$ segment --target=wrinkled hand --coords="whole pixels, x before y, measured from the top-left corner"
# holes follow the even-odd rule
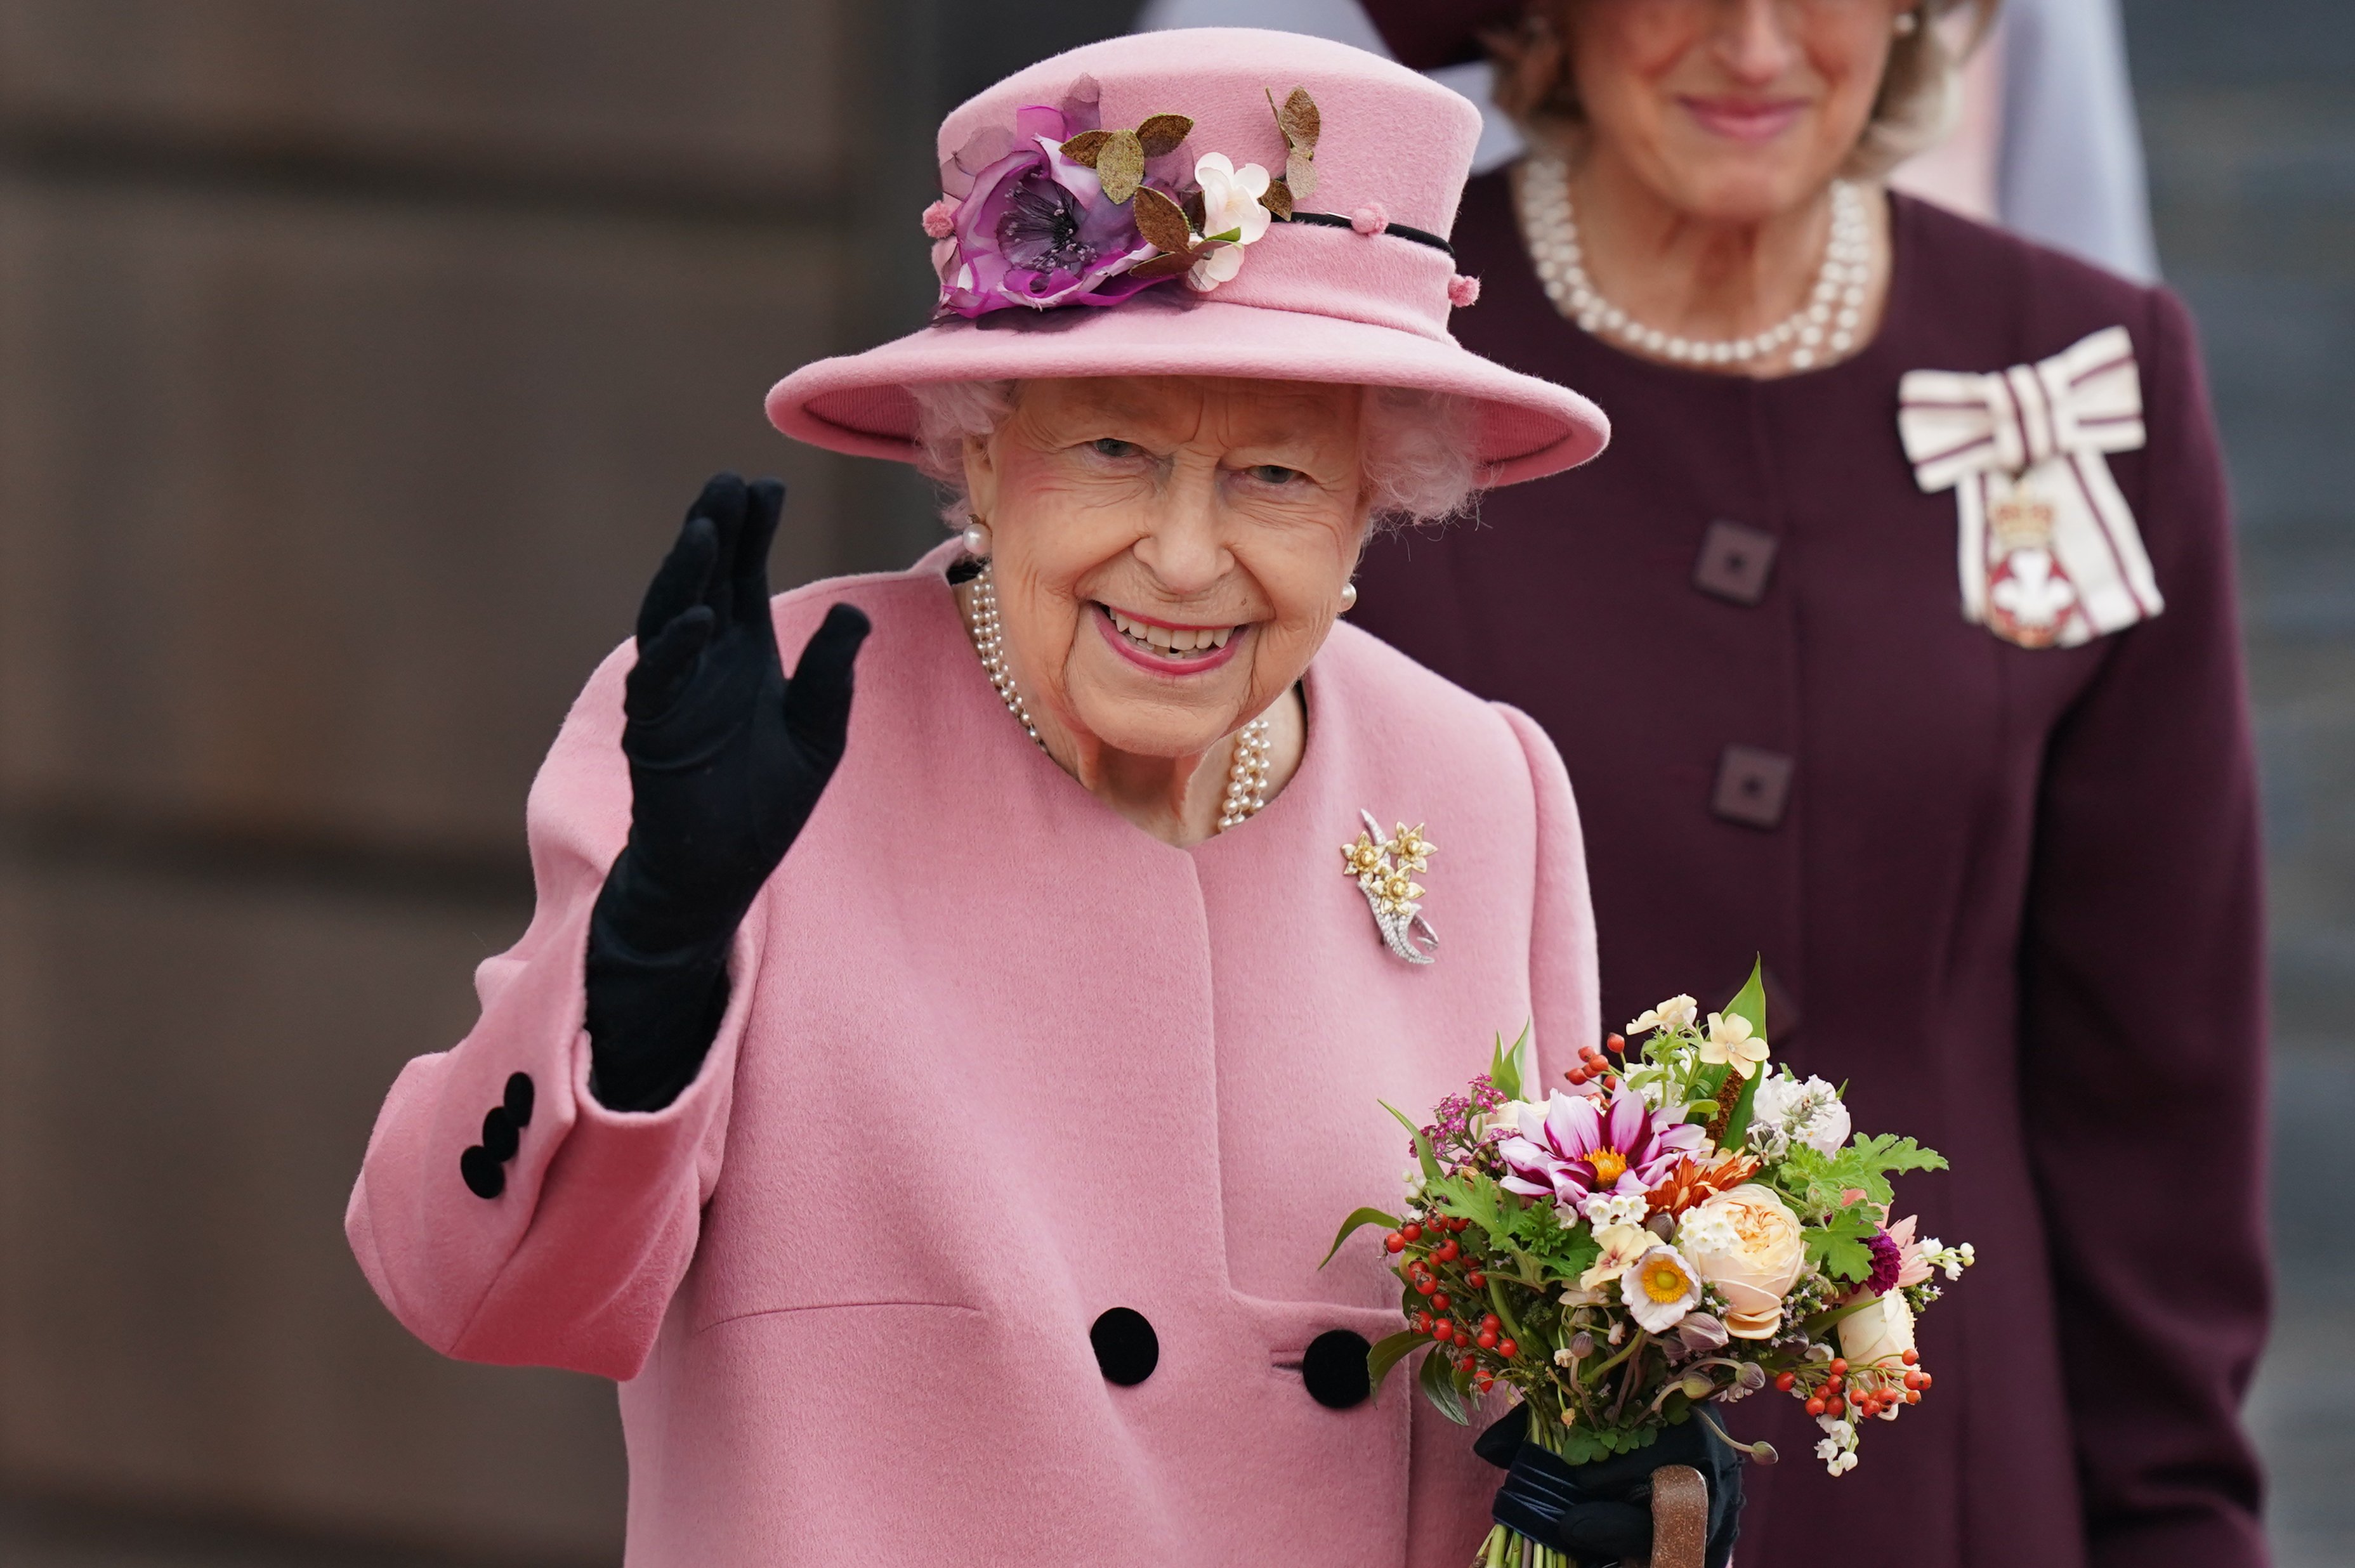
[[[837,603],[805,647],[792,680],[784,678],[772,622],[766,561],[785,496],[781,483],[719,475],[708,483],[645,596],[637,626],[637,662],[626,677],[623,741],[633,792],[628,841],[607,875],[591,920],[584,970],[594,1093],[608,1108],[647,1111],[668,1104],[698,1073],[727,1003],[726,952],[747,909],[807,822],[844,753],[857,653],[871,626],[859,610]]]
[[[849,605],[836,604],[803,651],[793,679],[783,677],[771,614],[767,560],[785,495],[781,483],[722,474],[708,483],[645,596],[637,625],[638,661],[626,678],[623,742],[633,789],[632,824],[625,855],[629,913],[621,929],[640,951],[666,951],[729,936],[807,821],[844,752],[857,652],[870,628],[867,616]]]

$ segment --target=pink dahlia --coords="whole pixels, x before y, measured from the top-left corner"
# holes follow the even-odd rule
[[[1607,1102],[1553,1092],[1541,1115],[1534,1105],[1520,1111],[1520,1135],[1499,1142],[1497,1152],[1511,1173],[1500,1181],[1507,1189],[1528,1196],[1550,1196],[1559,1204],[1575,1209],[1595,1191],[1642,1194],[1666,1177],[1678,1157],[1700,1150],[1705,1136],[1700,1126],[1664,1124],[1657,1119],[1640,1094],[1622,1084]]]

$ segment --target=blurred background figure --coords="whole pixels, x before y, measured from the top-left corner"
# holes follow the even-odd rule
[[[2006,0],[1995,31],[1971,60],[1953,134],[1901,167],[1891,184],[2146,282],[2158,276],[2142,155],[2117,0]],[[1358,0],[1147,0],[1137,18],[1140,29],[1247,26],[1310,32],[1380,52],[1390,52]],[[1430,72],[1482,105],[1487,124],[1476,171],[1499,166],[1521,152],[1521,135],[1491,101],[1491,69],[1484,60],[1463,60]],[[1510,19],[1519,0],[1505,0],[1497,6],[1498,21]]]
[[[0,1560],[13,1568],[331,1568],[614,1563],[623,1474],[612,1389],[581,1378],[447,1364],[415,1344],[373,1300],[342,1243],[342,1206],[377,1104],[403,1060],[460,1038],[474,1013],[465,966],[521,932],[531,888],[515,848],[530,773],[675,525],[679,487],[722,465],[784,473],[803,518],[875,517],[841,536],[789,530],[773,563],[779,586],[858,566],[901,566],[942,536],[927,494],[878,465],[800,454],[765,426],[760,399],[780,367],[905,328],[930,302],[915,217],[934,193],[930,133],[945,108],[1027,59],[1130,27],[1132,14],[1103,0],[428,0],[386,7],[293,0],[0,0]],[[2355,1097],[2355,453],[2339,428],[2355,400],[2355,9],[2333,0],[2124,0],[2161,266],[2200,324],[2232,476],[2271,883],[2279,1316],[2251,1413],[2270,1471],[2269,1532],[2285,1568],[2355,1562],[2355,1243],[2340,1153]]]

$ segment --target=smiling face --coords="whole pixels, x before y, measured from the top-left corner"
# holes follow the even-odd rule
[[[1080,751],[1083,778],[1092,747],[1156,759],[1199,756],[1266,708],[1300,678],[1337,616],[1367,526],[1361,483],[1360,392],[1356,387],[1198,378],[1036,379],[1020,387],[1013,413],[990,436],[967,439],[964,464],[973,509],[991,528],[993,575],[1007,652],[1034,713],[1056,721]]]
[[[1594,146],[1619,159],[1662,201],[1694,219],[1715,223],[1758,223],[1815,199],[1851,155],[1870,120],[1901,13],[1914,10],[1914,0],[1554,0],[1556,25],[1569,44],[1576,91]]]

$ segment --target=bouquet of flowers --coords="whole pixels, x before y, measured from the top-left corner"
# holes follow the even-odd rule
[[[1835,1477],[1853,1468],[1867,1420],[1894,1421],[1933,1386],[1913,1343],[1913,1320],[1973,1259],[1972,1248],[1917,1235],[1914,1218],[1892,1219],[1892,1175],[1946,1165],[1911,1138],[1853,1134],[1840,1088],[1770,1065],[1762,981],[1757,971],[1723,1011],[1701,1016],[1692,997],[1678,996],[1647,1011],[1603,1049],[1585,1047],[1563,1090],[1542,1095],[1523,1084],[1523,1042],[1496,1048],[1490,1069],[1419,1125],[1387,1105],[1411,1131],[1415,1159],[1401,1215],[1360,1208],[1345,1221],[1333,1251],[1362,1226],[1380,1225],[1409,1326],[1371,1347],[1369,1369],[1377,1390],[1398,1363],[1424,1351],[1415,1381],[1442,1413],[1468,1424],[1471,1399],[1504,1383],[1527,1408],[1526,1436],[1572,1467],[1634,1452],[1696,1417],[1731,1446],[1771,1463],[1770,1446],[1734,1443],[1710,1411],[1771,1386],[1803,1403],[1825,1434],[1816,1451]],[[1479,1562],[1562,1563],[1568,1559],[1497,1524]]]

